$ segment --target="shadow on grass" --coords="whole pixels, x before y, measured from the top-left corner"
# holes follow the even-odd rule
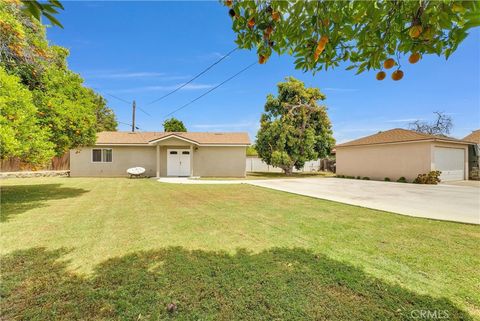
[[[23,213],[31,209],[40,207],[45,205],[45,202],[52,200],[76,197],[88,192],[87,190],[76,188],[61,187],[61,184],[40,184],[36,185],[27,185],[1,186],[0,222],[4,222],[8,220],[10,216]]]
[[[448,316],[447,320],[471,320],[470,316],[446,299],[440,299],[408,291],[398,286],[387,284],[368,275],[356,268],[303,249],[274,249],[255,254],[242,250],[233,256],[222,252],[188,251],[179,247],[145,252],[139,252],[108,260],[96,266],[91,275],[86,278],[67,271],[67,263],[61,259],[68,252],[64,250],[48,251],[40,247],[14,252],[2,258],[2,283],[0,305],[4,319],[27,320],[102,320],[106,319],[123,320],[153,320],[174,318],[185,320],[268,320],[272,319],[293,320],[408,320],[425,310]],[[174,312],[167,312],[166,305],[173,301],[178,307]]]

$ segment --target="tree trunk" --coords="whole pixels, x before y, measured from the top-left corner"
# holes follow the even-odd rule
[[[286,176],[288,176],[292,175],[293,171],[293,166],[291,167],[284,167],[282,168]]]

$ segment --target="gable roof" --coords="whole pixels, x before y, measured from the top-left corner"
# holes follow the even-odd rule
[[[121,132],[105,131],[97,133],[97,145],[147,145],[160,139],[175,138],[182,139],[198,145],[250,145],[250,140],[247,132],[231,132],[227,133],[213,132]]]
[[[463,138],[463,140],[476,143],[476,144],[480,144],[480,129],[476,129],[478,130],[472,131],[472,133]]]
[[[378,132],[377,134],[372,135],[341,144],[337,145],[336,147],[356,146],[369,145],[379,144],[398,143],[415,142],[422,141],[439,141],[466,144],[470,143],[465,141],[452,138],[420,133],[412,130],[408,130],[399,128],[395,128],[390,130]]]

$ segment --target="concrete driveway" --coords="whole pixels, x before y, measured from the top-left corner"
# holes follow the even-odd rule
[[[411,216],[469,223],[480,224],[480,188],[475,186],[437,185],[422,185],[349,179],[327,178],[302,178],[300,179],[277,179],[257,181],[245,181],[249,184],[302,195],[329,200],[407,215]]]

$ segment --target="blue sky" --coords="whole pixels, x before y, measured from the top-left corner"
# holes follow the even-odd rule
[[[48,28],[48,37],[52,43],[69,48],[71,52],[68,62],[71,69],[81,74],[88,86],[95,88],[107,98],[119,121],[131,123],[131,107],[105,94],[112,94],[128,101],[135,99],[138,105],[152,116],[137,111],[137,124],[143,131],[160,131],[166,115],[226,79],[257,59],[254,51],[238,50],[207,73],[180,91],[157,103],[147,106],[149,102],[163,95],[202,70],[235,47],[231,21],[226,9],[217,2],[118,2],[64,1],[65,11],[58,16],[65,28]],[[394,82],[388,78],[381,82],[375,80],[375,71],[358,75],[340,68],[312,75],[294,69],[293,58],[287,55],[271,57],[267,64],[254,66],[239,76],[173,116],[182,120],[190,131],[247,131],[254,140],[267,93],[276,93],[276,83],[291,75],[305,82],[307,86],[319,87],[328,97],[325,101],[337,141],[342,142],[391,128],[407,126],[410,121],[417,119],[433,119],[433,111],[442,111],[451,115],[454,121],[453,137],[462,137],[480,127],[480,31],[477,27],[448,60],[434,56],[425,57],[415,65],[403,64],[404,80]],[[119,130],[129,130],[128,126],[120,125]]]

